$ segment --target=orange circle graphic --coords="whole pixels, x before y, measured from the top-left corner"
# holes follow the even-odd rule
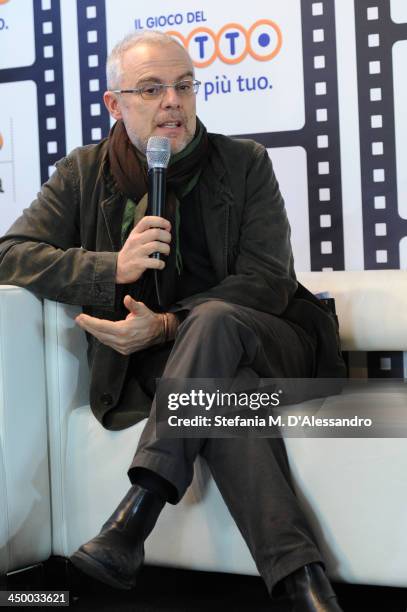
[[[184,36],[179,32],[170,30],[165,32],[166,34],[176,38],[180,40],[180,41],[186,49],[186,40]]]
[[[4,144],[4,140],[2,135],[0,132],[0,150],[1,150]]]
[[[0,4],[4,4],[8,2],[10,0],[0,0]]]
[[[209,66],[214,60],[216,56],[218,51],[217,38],[213,31],[206,27],[198,27],[191,32],[187,37],[186,46],[188,53],[189,51],[189,45],[192,38],[195,34],[199,32],[203,32],[209,34],[213,39],[215,44],[215,48],[213,53],[211,57],[207,60],[201,62],[194,60],[193,63],[195,67],[202,68]]]
[[[234,64],[238,63],[244,59],[249,51],[248,42],[248,36],[246,31],[240,24],[234,23],[231,23],[224,25],[218,33],[216,39],[216,46],[218,55],[221,60],[225,63],[230,64]],[[244,35],[245,41],[245,47],[241,55],[235,58],[231,59],[225,57],[221,51],[220,46],[220,38],[223,32],[230,28],[234,28],[240,31]]]
[[[268,25],[273,28],[277,35],[277,44],[275,48],[271,53],[266,56],[262,56],[254,52],[250,45],[249,52],[251,56],[255,59],[259,61],[267,61],[273,59],[280,51],[282,46],[283,40],[282,32],[280,28],[274,21],[266,19],[261,19],[254,23],[250,28],[248,32],[248,36],[249,42],[254,29],[260,25]]]

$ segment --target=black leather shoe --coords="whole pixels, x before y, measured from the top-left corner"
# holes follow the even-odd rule
[[[102,582],[114,587],[122,589],[130,589],[136,585],[136,575],[144,560],[144,542],[152,530],[165,502],[155,494],[137,485],[133,485],[115,511],[102,528],[99,534],[81,547],[71,556],[72,563],[83,572]]]
[[[300,568],[289,575],[280,582],[279,590],[289,604],[289,608],[290,612],[343,612],[338,603],[336,596],[326,575],[321,565],[317,563],[311,563]]]

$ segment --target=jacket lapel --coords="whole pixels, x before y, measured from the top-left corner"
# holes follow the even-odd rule
[[[114,193],[100,204],[110,242],[110,245],[113,251],[118,251],[122,248],[121,239],[121,227],[124,210],[126,199],[125,197],[118,193]]]
[[[212,165],[208,164],[202,175],[201,184],[201,205],[203,222],[210,259],[218,279],[220,282],[228,273],[228,256],[230,207],[234,204],[234,199],[229,187],[225,179],[225,170],[222,164],[218,163],[219,168],[214,169]]]

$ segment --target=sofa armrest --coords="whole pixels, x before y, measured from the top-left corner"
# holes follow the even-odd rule
[[[0,286],[0,492],[0,572],[3,573],[28,566],[48,558],[51,550],[51,536],[49,475],[47,439],[46,400],[42,302],[24,289],[13,286]]]
[[[360,351],[407,351],[407,271],[401,270],[377,270],[356,272],[344,271],[304,272],[298,274],[298,280],[314,293],[328,291],[335,299],[336,309],[340,326],[340,333],[343,350]]]

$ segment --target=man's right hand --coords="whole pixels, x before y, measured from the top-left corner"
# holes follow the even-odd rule
[[[165,262],[149,256],[156,252],[166,255],[170,254],[171,230],[171,225],[168,220],[157,216],[144,216],[137,224],[131,232],[122,248],[119,252],[117,261],[116,278],[116,284],[126,284],[134,282],[139,279],[146,269],[158,269],[162,270],[165,266]]]

